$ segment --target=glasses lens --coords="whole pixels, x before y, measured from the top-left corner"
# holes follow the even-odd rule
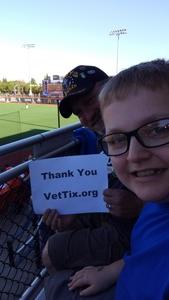
[[[127,138],[128,137],[124,134],[120,134],[116,133],[118,134],[110,134],[103,137],[102,142],[102,146],[104,151],[107,155],[114,156],[119,155],[125,152],[126,152],[128,143]]]
[[[152,147],[154,147],[162,145],[169,143],[169,119],[162,119],[164,120],[159,120],[148,124],[144,126],[138,130],[138,134],[145,146]]]

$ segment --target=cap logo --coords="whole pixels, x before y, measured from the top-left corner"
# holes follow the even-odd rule
[[[75,82],[73,77],[78,77],[77,76],[77,73],[76,75],[77,71],[75,74],[74,72],[74,76],[70,72],[69,74],[63,81],[63,90],[64,96],[67,96],[71,91],[77,87],[77,84]]]
[[[93,81],[91,82],[96,82],[99,76],[98,69],[92,68],[94,67],[89,68],[88,66],[80,66],[75,69],[69,72],[65,77],[62,84],[64,97],[66,97],[73,93],[77,92],[78,88],[80,90],[86,88],[86,87],[90,81],[91,80]]]
[[[77,78],[79,78],[79,77],[83,79],[87,78],[86,77],[86,75],[84,71],[76,72],[78,71],[71,71],[71,73],[70,71],[66,77],[65,77],[63,81],[63,85],[64,95],[65,97],[68,96],[69,93],[76,88],[77,88],[78,84],[77,86]],[[87,72],[88,74],[92,74],[96,72],[93,70],[92,72],[92,70]]]
[[[97,72],[94,70],[90,70],[86,72],[91,75]]]

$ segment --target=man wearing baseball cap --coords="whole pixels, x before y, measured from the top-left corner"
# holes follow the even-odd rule
[[[64,97],[60,104],[60,111],[61,115],[65,118],[69,118],[71,115],[73,113],[78,116],[83,126],[85,126],[97,132],[98,133],[102,133],[104,127],[100,113],[99,104],[97,100],[97,96],[99,93],[103,85],[109,78],[107,74],[98,68],[94,66],[83,66],[83,65],[75,68],[66,75],[63,80],[63,91]]]
[[[57,211],[49,210],[43,216],[44,222],[51,228],[56,231],[63,231],[58,234],[58,232],[50,237],[44,249],[42,258],[45,265],[51,273],[57,270],[80,268],[89,265],[101,265],[108,264],[120,258],[129,247],[130,233],[136,218],[140,212],[141,202],[132,192],[126,190],[114,189],[108,188],[104,193],[104,198],[110,210],[111,214],[86,214],[66,216],[60,216]],[[97,99],[99,93],[104,84],[109,78],[107,74],[95,66],[85,66],[81,65],[70,71],[63,79],[63,89],[64,97],[60,104],[60,112],[63,117],[69,118],[73,112],[80,120],[82,125],[91,129],[101,135],[104,131],[104,127],[100,112],[99,103]],[[119,179],[114,178],[115,182]]]

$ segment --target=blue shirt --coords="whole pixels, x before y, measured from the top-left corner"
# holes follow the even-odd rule
[[[133,230],[131,241],[131,255],[126,255],[124,259],[125,261],[125,266],[118,280],[115,300],[169,300],[169,204],[165,203],[160,204],[150,203],[145,205],[139,218]]]

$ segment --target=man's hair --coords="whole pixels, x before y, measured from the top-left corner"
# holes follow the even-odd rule
[[[135,92],[139,88],[145,88],[155,90],[165,87],[169,88],[169,61],[162,59],[158,59],[146,62],[135,65],[118,73],[117,75],[113,77],[106,83],[99,96],[100,103],[101,105],[101,109],[113,102],[113,99],[120,100],[125,97],[131,92]]]

